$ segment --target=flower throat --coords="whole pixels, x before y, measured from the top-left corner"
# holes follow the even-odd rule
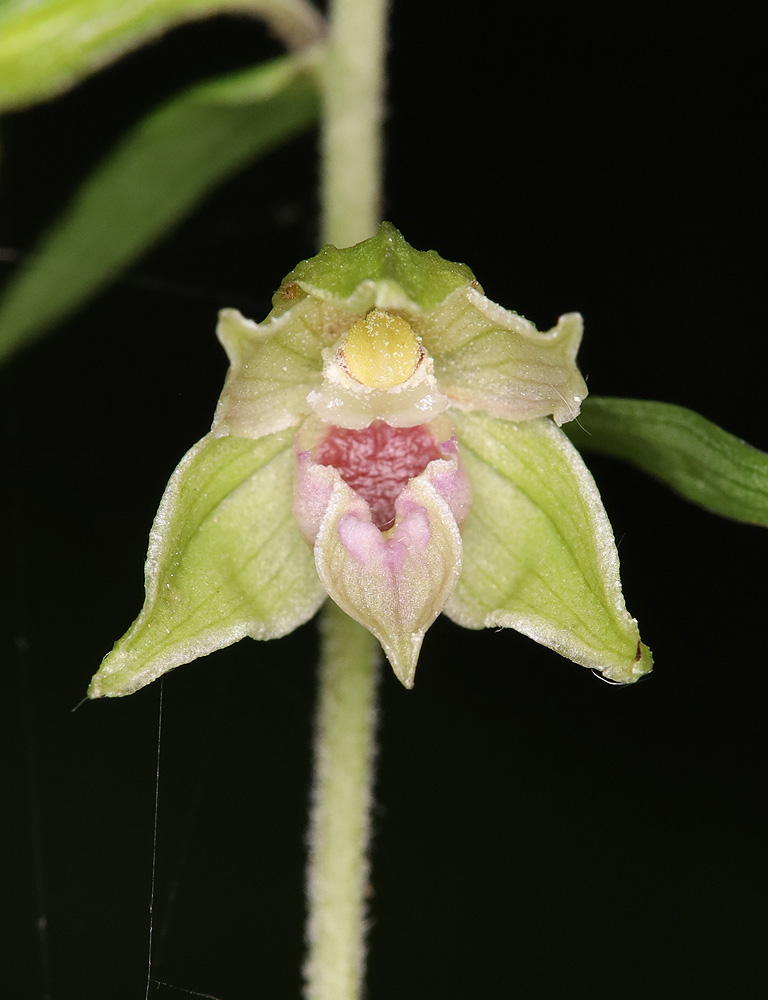
[[[345,482],[370,505],[373,523],[383,532],[392,527],[395,521],[395,501],[410,480],[421,474],[430,462],[441,457],[441,450],[429,429],[423,425],[401,428],[392,426],[382,421],[376,421],[364,429],[354,430],[332,426],[314,451],[314,460],[319,464],[335,467]]]

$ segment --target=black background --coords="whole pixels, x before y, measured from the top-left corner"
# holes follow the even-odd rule
[[[513,632],[466,632],[441,619],[428,634],[412,693],[384,671],[373,863],[368,998],[709,998],[762,996],[765,878],[760,808],[766,683],[764,529],[731,523],[695,509],[627,467],[590,459],[619,543],[626,600],[656,658],[656,672],[634,688],[616,689]],[[225,185],[121,281],[51,336],[15,358],[2,374],[4,600],[2,740],[3,996],[28,1000],[133,1000],[144,996],[159,685],[124,700],[85,704],[72,714],[101,658],[139,610],[146,536],[165,482],[183,452],[207,430],[226,369],[213,333],[217,308],[229,304],[260,320],[283,273],[315,250],[317,238],[316,135],[306,135]],[[592,393],[678,401],[766,449],[763,265],[765,216],[756,154],[764,113],[755,79],[755,27],[734,11],[654,14],[512,5],[502,14],[456,5],[394,3],[390,59],[386,213],[412,244],[470,264],[489,296],[546,328],[564,311],[579,309],[587,322],[581,364]],[[304,829],[310,767],[315,635],[312,623],[280,642],[241,644],[174,672],[165,680],[155,913],[156,977],[225,1000],[298,998],[302,950]],[[187,83],[279,52],[258,24],[225,18],[180,29],[62,97],[6,121],[0,244],[23,256],[88,170],[136,117]],[[36,922],[45,915],[48,947],[41,950]],[[184,995],[164,986],[157,998]]]

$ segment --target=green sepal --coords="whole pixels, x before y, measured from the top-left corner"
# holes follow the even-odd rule
[[[516,629],[576,662],[599,671],[609,679],[624,683],[635,681],[653,667],[650,651],[641,644],[636,621],[627,613],[621,590],[618,557],[612,531],[592,476],[563,432],[545,417],[516,425],[481,413],[452,412],[461,456],[473,486],[474,502],[463,533],[463,565],[457,586],[444,611],[458,624],[472,628],[504,626]]]
[[[145,576],[146,600],[141,615],[105,659],[89,685],[89,697],[128,695],[175,667],[230,644],[247,635],[261,640],[285,635],[310,618],[325,599],[311,553],[292,517],[293,450],[294,430],[290,429],[257,440],[204,437],[184,458],[170,480],[151,531]]]
[[[768,526],[768,454],[725,431],[696,412],[678,405],[653,401],[591,396],[584,404],[580,422],[569,425],[567,433],[577,447],[609,455],[628,461],[664,483],[687,499],[715,513],[747,523]]]
[[[276,314],[290,307],[302,292],[325,300],[343,301],[347,309],[369,309],[375,305],[381,308],[415,308],[426,311],[432,309],[459,287],[471,285],[480,288],[471,270],[465,265],[445,260],[434,251],[418,251],[411,246],[391,223],[383,222],[374,237],[350,247],[339,249],[332,245],[326,245],[313,257],[302,262],[287,275],[273,298]],[[375,285],[376,290],[372,298],[371,291]]]

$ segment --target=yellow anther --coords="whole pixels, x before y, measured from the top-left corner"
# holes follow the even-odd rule
[[[373,310],[350,327],[341,351],[347,371],[357,381],[371,388],[388,389],[405,382],[415,371],[421,359],[422,349],[409,323],[400,317],[378,310]]]

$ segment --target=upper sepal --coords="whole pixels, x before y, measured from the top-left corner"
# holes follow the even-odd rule
[[[384,222],[372,238],[342,249],[327,244],[315,256],[302,262],[286,276],[273,299],[275,313],[279,313],[290,307],[297,296],[310,295],[327,301],[342,302],[350,309],[365,311],[372,308],[430,311],[458,288],[470,285],[480,287],[470,269],[465,265],[445,260],[434,251],[418,251],[411,246],[391,223]]]
[[[293,429],[254,440],[205,437],[184,457],[168,484],[151,532],[145,574],[146,600],[138,619],[107,656],[91,682],[88,697],[119,696],[132,693],[174,667],[232,643],[247,635],[260,639],[275,638],[291,631],[314,614],[326,596],[309,552],[291,515],[293,468]]]

